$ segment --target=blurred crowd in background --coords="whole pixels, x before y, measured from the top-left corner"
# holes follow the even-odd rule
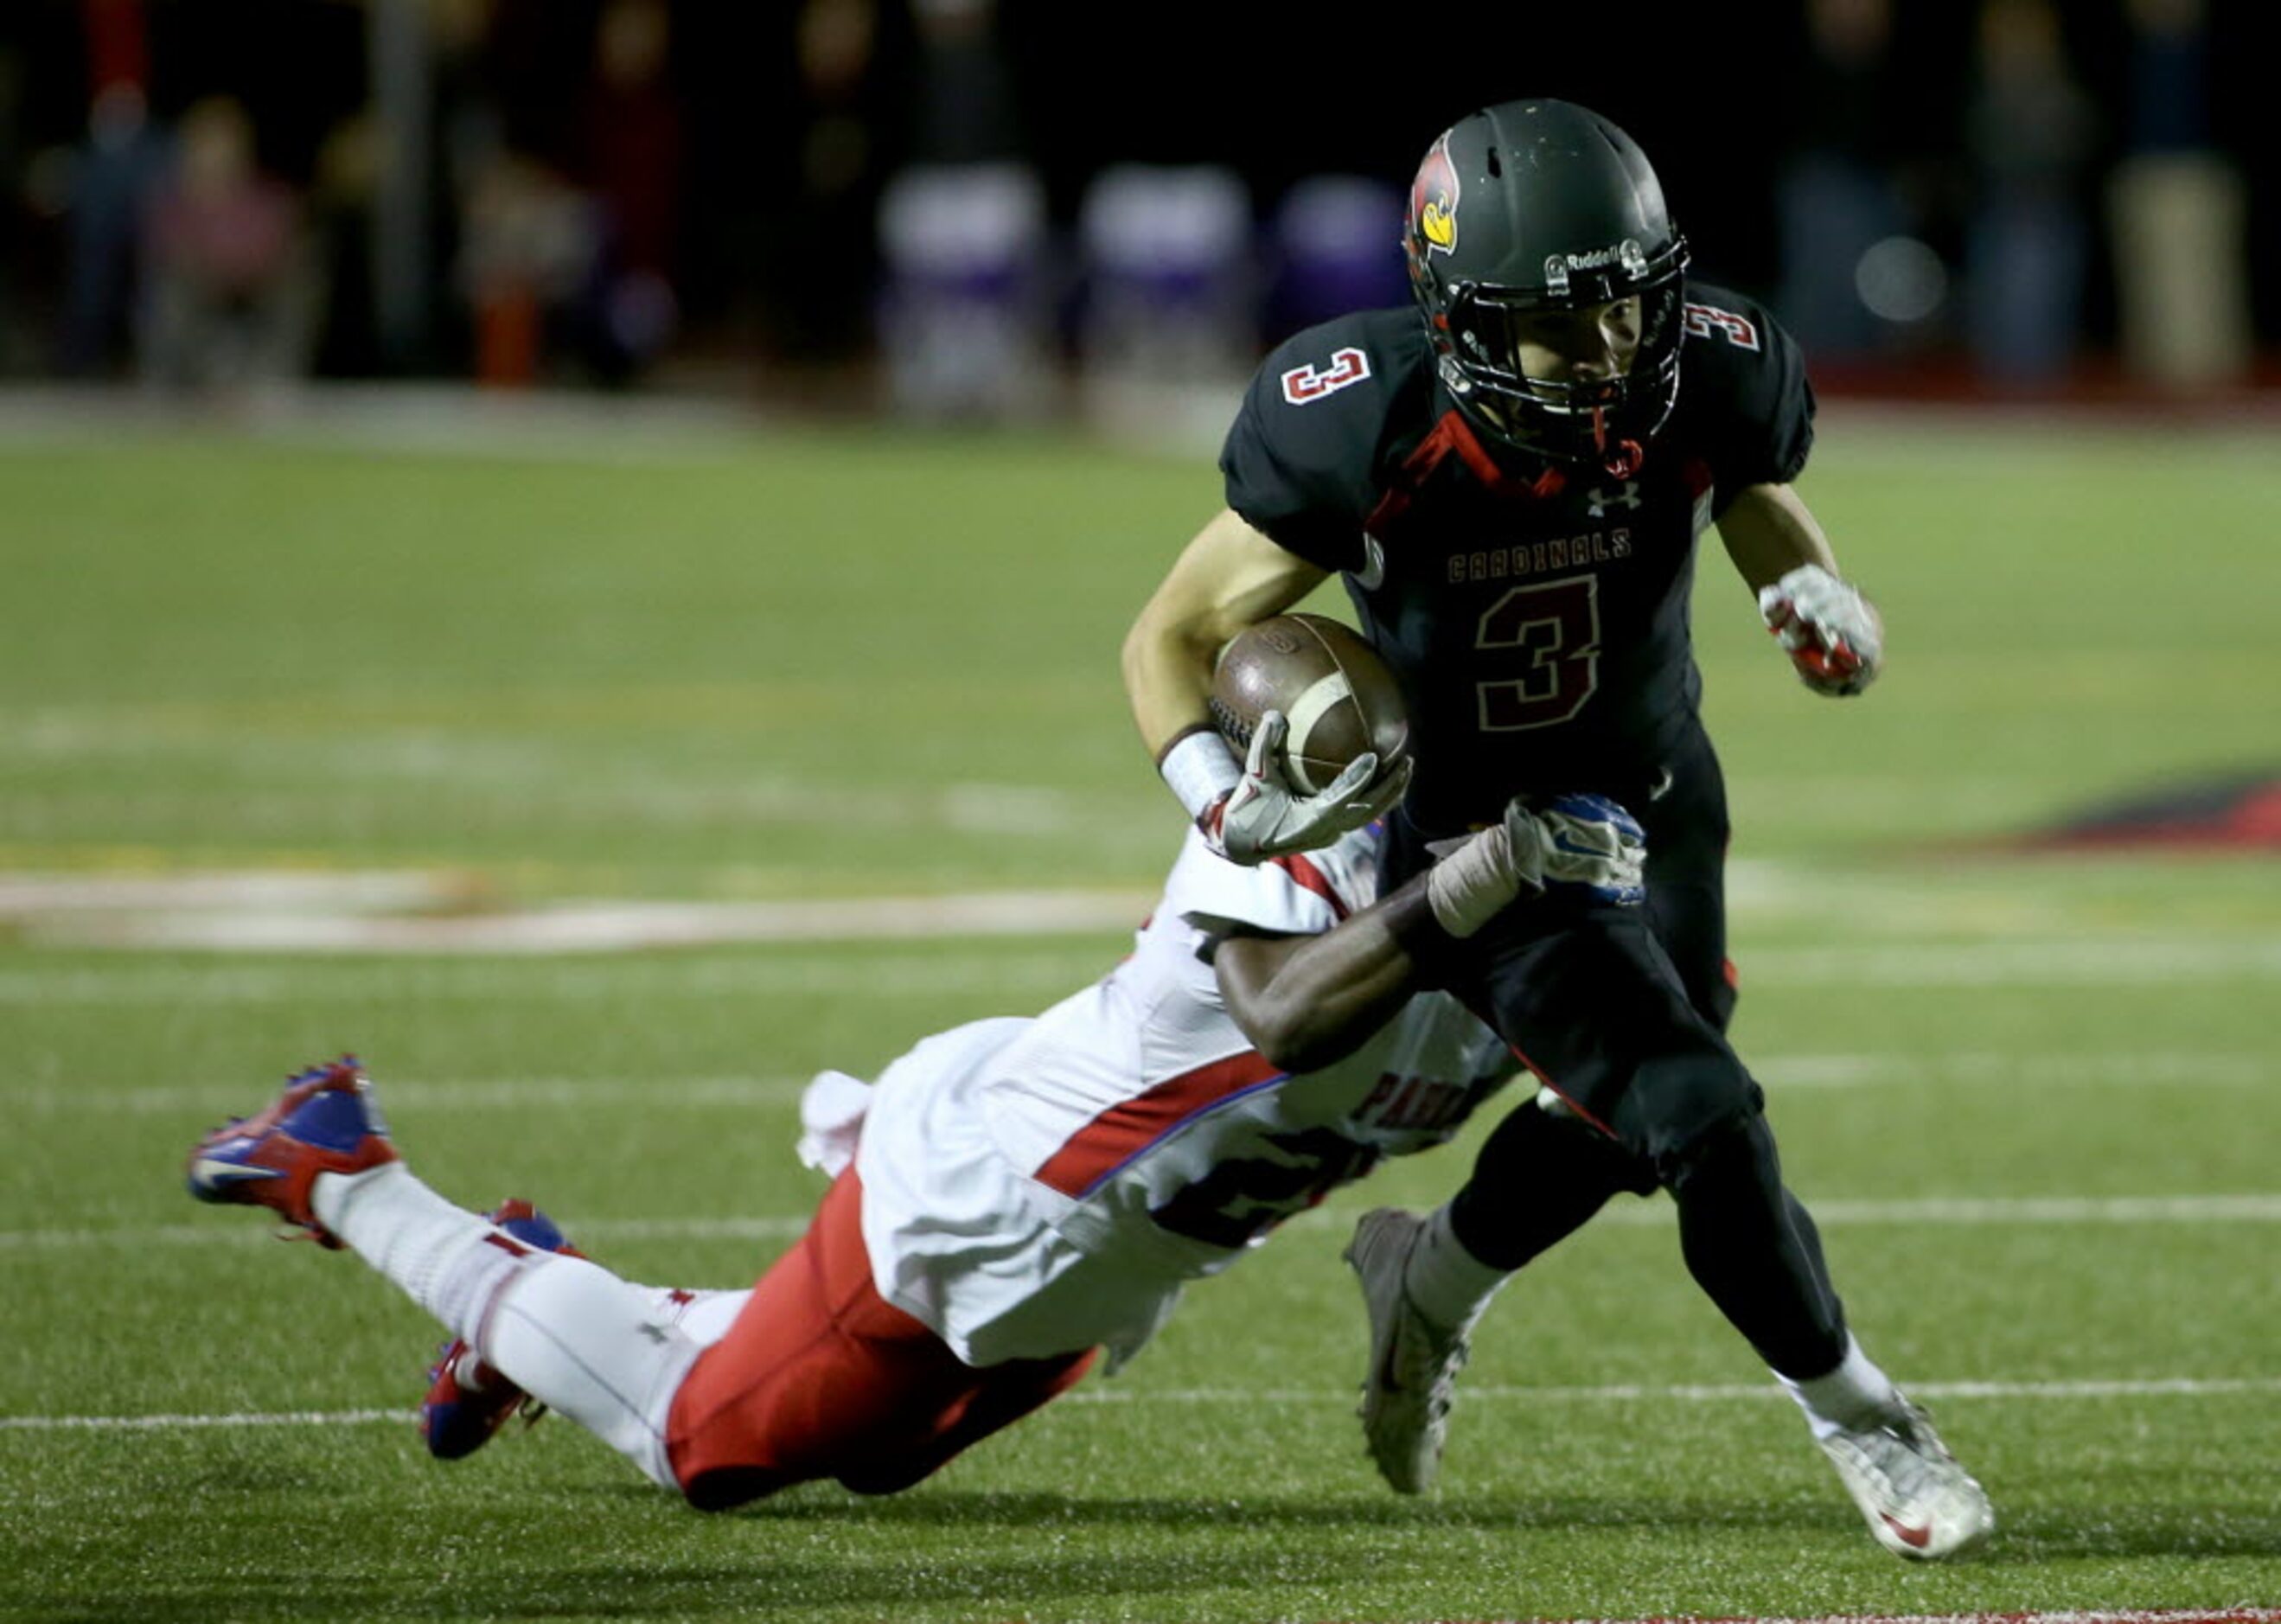
[[[1535,93],[1582,100],[1629,128],[1654,158],[1702,275],[1763,297],[1798,336],[1824,385],[1955,392],[2221,394],[2257,384],[2281,339],[2281,150],[2263,106],[2281,26],[2270,0],[1784,0],[1697,10],[1691,29],[1659,13],[1472,3],[1381,9],[1344,26],[1290,0],[1101,8],[1017,0],[11,0],[0,11],[0,377],[137,380],[155,391],[234,391],[318,377],[465,377],[505,389],[541,383],[749,391],[961,419],[1058,414],[1071,390],[1147,413],[1171,390],[1241,378],[1267,343],[1342,310],[1407,298],[1396,236],[1411,169],[1435,133],[1475,104]]]

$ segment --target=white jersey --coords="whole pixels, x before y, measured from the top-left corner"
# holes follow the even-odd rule
[[[1281,1220],[1368,1172],[1379,1159],[1442,1143],[1518,1067],[1496,1036],[1445,994],[1421,994],[1352,1056],[1319,1071],[1288,1076],[1261,1057],[1230,1016],[1202,950],[1229,925],[1286,934],[1319,934],[1373,898],[1379,835],[1365,830],[1324,851],[1245,868],[1215,856],[1192,834],[1156,912],[1138,934],[1133,954],[1105,978],[1033,1018],[981,1021],[924,1040],[836,1113],[831,1102],[849,1079],[829,1073],[810,1091],[811,1137],[837,1113],[844,1131],[862,1112],[854,1160],[863,1188],[862,1229],[881,1295],[930,1326],[965,1361],[978,1365],[1108,1346],[1115,1365],[1140,1347],[1171,1311],[1183,1281],[1226,1267]]]

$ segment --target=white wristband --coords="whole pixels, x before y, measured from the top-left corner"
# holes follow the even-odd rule
[[[1221,737],[1210,729],[1199,729],[1182,737],[1164,756],[1159,766],[1163,777],[1192,818],[1197,818],[1235,788],[1241,779],[1243,769]]]

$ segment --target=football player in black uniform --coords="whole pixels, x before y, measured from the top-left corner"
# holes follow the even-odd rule
[[[1883,629],[1792,487],[1813,441],[1813,398],[1794,343],[1749,298],[1686,278],[1688,251],[1644,155],[1620,128],[1581,106],[1544,99],[1501,104],[1463,119],[1433,144],[1413,185],[1404,237],[1417,308],[1356,313],[1302,332],[1269,356],[1252,383],[1221,455],[1228,506],[1187,547],[1127,636],[1124,670],[1139,724],[1172,790],[1232,861],[1275,860],[1393,807],[1389,882],[1431,866],[1436,843],[1497,819],[1510,797],[1588,789],[1614,797],[1646,828],[1647,906],[1481,917],[1464,856],[1434,869],[1437,972],[1498,1027],[1544,1086],[1491,1135],[1463,1190],[1430,1218],[1384,1210],[1365,1217],[1347,1255],[1360,1274],[1373,1333],[1363,1417],[1379,1468],[1398,1490],[1431,1485],[1469,1327],[1501,1280],[1585,1222],[1617,1190],[1672,1192],[1691,1274],[1792,1392],[1879,1541],[1905,1558],[1948,1556],[1991,1528],[1986,1496],[1848,1333],[1811,1218],[1785,1188],[1760,1090],[1724,1037],[1735,998],[1725,948],[1721,866],[1729,828],[1719,766],[1701,723],[1688,615],[1697,537],[1712,525],[1801,677],[1821,693],[1857,694],[1878,673]],[[1288,607],[1334,571],[1405,692],[1414,765],[1381,776],[1369,756],[1318,794],[1299,794],[1260,752],[1238,763],[1205,720],[1214,654],[1245,625]]]

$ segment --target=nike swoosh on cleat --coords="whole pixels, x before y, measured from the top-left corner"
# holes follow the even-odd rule
[[[1880,1519],[1898,1540],[1914,1549],[1922,1550],[1929,1545],[1933,1535],[1929,1525],[1914,1526],[1903,1522],[1888,1513],[1879,1512]]]
[[[198,1183],[210,1187],[219,1187],[279,1178],[284,1175],[278,1170],[211,1159],[201,1159],[192,1170],[192,1176]]]

